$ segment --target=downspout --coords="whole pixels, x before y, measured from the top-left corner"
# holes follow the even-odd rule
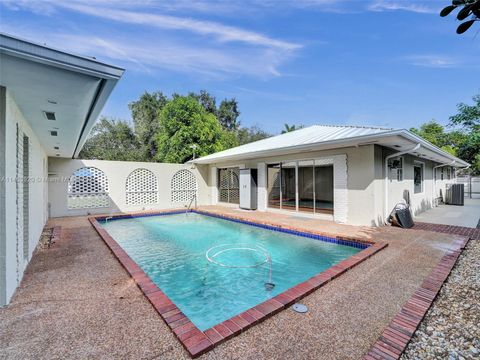
[[[384,172],[385,170],[384,179],[384,212],[385,217],[384,222],[387,223],[387,220],[390,213],[388,211],[388,160],[392,158],[396,157],[413,152],[417,150],[422,146],[419,142],[416,146],[409,150],[399,152],[386,156],[384,162]]]
[[[433,200],[435,201],[436,197],[436,169],[439,168],[446,166],[453,166],[456,162],[456,160],[453,160],[452,162],[448,164],[444,164],[438,165],[433,167],[432,171],[433,189]],[[437,204],[435,203],[435,207]]]

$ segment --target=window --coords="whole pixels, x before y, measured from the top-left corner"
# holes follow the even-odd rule
[[[239,203],[239,168],[226,168],[218,170],[218,179],[219,197],[219,201],[222,202],[237,204]]]
[[[449,167],[447,167],[446,172],[448,181],[449,180],[451,179],[451,168]]]
[[[171,183],[171,202],[187,202],[191,200],[197,193],[197,183],[196,178],[194,174],[188,170],[183,169],[178,171],[172,178]]]
[[[75,171],[70,178],[68,185],[68,200],[67,205],[69,209],[94,208],[109,207],[108,182],[106,175],[103,171],[94,167],[83,167]]]
[[[126,205],[144,205],[157,203],[158,199],[158,188],[156,176],[149,170],[143,168],[139,168],[130,173],[126,181]]]
[[[423,190],[424,184],[424,164],[419,162],[415,162],[414,165],[414,193],[422,193],[424,189]]]
[[[395,179],[395,177],[397,181],[403,181],[403,157],[397,157],[395,158],[389,159],[388,163],[388,167],[390,170],[390,179]]]

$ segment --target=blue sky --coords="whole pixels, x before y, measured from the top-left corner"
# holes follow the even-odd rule
[[[459,102],[469,102],[472,96],[480,92],[480,37],[478,24],[462,36],[454,34],[457,24],[453,16],[439,18],[438,13],[450,0],[413,1],[397,0],[297,0],[179,1],[45,0],[41,1],[3,0],[0,4],[0,31],[125,67],[126,72],[103,111],[104,115],[130,120],[128,103],[136,99],[145,91],[161,90],[165,93],[207,90],[219,99],[237,97],[241,112],[240,120],[244,126],[258,125],[269,132],[278,133],[285,124],[334,124],[369,125],[405,128],[418,125],[433,118],[445,124]]]

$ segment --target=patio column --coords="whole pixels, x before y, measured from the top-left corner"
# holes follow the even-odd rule
[[[257,197],[258,195],[257,204],[257,210],[262,211],[267,211],[267,167],[265,163],[257,163]]]

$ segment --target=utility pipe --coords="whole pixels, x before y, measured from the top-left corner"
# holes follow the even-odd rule
[[[433,167],[432,171],[433,189],[433,199],[436,203],[436,169],[439,168],[446,166],[452,166],[455,164],[456,160],[453,160],[451,163],[438,165]],[[437,204],[435,203],[435,207]]]
[[[384,168],[385,173],[384,178],[384,209],[385,217],[384,222],[387,223],[388,216],[390,215],[388,205],[388,160],[392,158],[396,157],[413,152],[417,150],[421,147],[421,143],[418,143],[416,146],[409,150],[399,152],[392,154],[389,155],[385,157]],[[403,164],[402,162],[402,166],[403,168]],[[404,176],[404,174],[401,175]]]

